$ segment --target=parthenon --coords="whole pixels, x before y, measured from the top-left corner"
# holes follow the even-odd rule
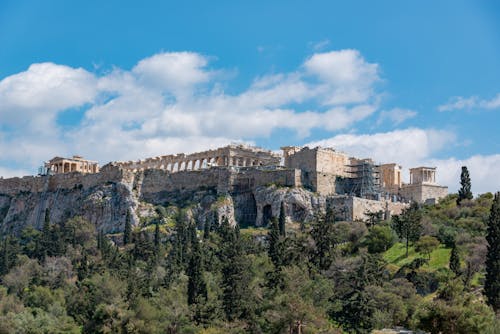
[[[257,167],[258,166],[274,166],[279,165],[281,159],[280,155],[270,151],[255,147],[240,144],[238,145],[229,145],[218,149],[188,154],[165,155],[142,160],[121,162],[115,162],[114,164],[128,170],[139,171],[147,169],[159,169],[174,172],[190,170],[198,170],[207,168],[213,166]]]

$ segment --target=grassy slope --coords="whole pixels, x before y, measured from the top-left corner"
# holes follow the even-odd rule
[[[409,253],[407,258],[406,253],[405,245],[402,243],[397,243],[394,245],[384,253],[384,258],[389,264],[389,269],[394,272],[398,270],[401,266],[407,264],[411,262],[415,259],[419,257],[425,257],[425,256],[416,252],[415,251],[413,246],[409,246]],[[435,271],[441,268],[447,268],[448,266],[451,249],[445,248],[442,244],[440,247],[436,249],[431,253],[431,257],[429,263],[421,267],[421,270],[431,271]]]

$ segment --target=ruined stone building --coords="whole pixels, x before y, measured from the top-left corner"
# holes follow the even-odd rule
[[[79,156],[68,158],[57,157],[47,162],[45,166],[49,173],[19,178],[0,179],[0,230],[20,229],[22,224],[42,227],[45,210],[50,209],[50,220],[59,223],[79,214],[106,232],[113,233],[123,229],[126,213],[131,212],[136,223],[156,205],[182,207],[188,204],[196,221],[202,223],[216,214],[219,220],[226,216],[232,223],[238,222],[244,226],[264,226],[272,219],[279,216],[281,204],[285,204],[285,214],[288,220],[298,222],[307,221],[328,208],[333,208],[338,220],[364,220],[369,212],[384,212],[386,217],[399,213],[412,200],[422,203],[435,202],[447,195],[447,188],[436,184],[436,168],[426,167],[411,168],[409,184],[402,182],[401,166],[394,163],[378,165],[371,159],[358,159],[331,148],[283,147],[283,155],[264,149],[242,145],[229,145],[218,149],[190,154],[167,155],[135,161],[112,162],[100,168],[97,162],[86,160]]]
[[[45,168],[48,173],[54,174],[58,174],[74,172],[78,172],[86,174],[89,173],[99,173],[99,166],[98,162],[84,159],[82,156],[75,155],[71,158],[55,157],[47,162],[45,164]]]
[[[142,160],[122,162],[115,162],[115,164],[129,170],[138,171],[149,169],[159,169],[174,172],[189,170],[199,170],[214,166],[237,167],[278,166],[280,163],[281,156],[270,151],[255,147],[241,145],[229,145],[218,149],[190,154],[182,154],[159,156]]]

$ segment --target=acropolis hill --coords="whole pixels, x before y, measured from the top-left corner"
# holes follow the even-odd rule
[[[447,188],[435,183],[436,169],[431,167],[410,168],[410,184],[403,184],[401,174],[401,166],[395,163],[377,165],[370,159],[355,158],[330,148],[282,147],[282,154],[247,145],[229,145],[218,149],[190,154],[167,155],[135,161],[112,162],[100,168],[96,162],[86,160],[80,156],[69,158],[56,157],[46,163],[40,175],[20,178],[0,179],[0,231],[18,231],[26,225],[40,227],[47,208],[52,222],[59,222],[77,215],[85,217],[106,232],[116,232],[122,230],[126,213],[130,211],[136,224],[142,218],[152,214],[154,205],[188,207],[194,217],[201,225],[208,219],[227,217],[231,222],[249,226],[262,226],[279,214],[281,203],[285,204],[285,213],[289,221],[308,221],[316,213],[331,207],[336,211],[337,219],[350,221],[364,219],[367,213],[382,211],[385,215],[398,214],[409,201],[434,202],[447,195]]]

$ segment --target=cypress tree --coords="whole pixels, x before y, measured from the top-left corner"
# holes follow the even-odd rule
[[[42,229],[40,249],[40,253],[38,254],[38,258],[42,261],[44,261],[46,256],[52,254],[51,250],[53,246],[52,243],[52,234],[53,232],[50,223],[50,210],[47,208],[45,212],[44,223]]]
[[[280,245],[280,229],[277,222],[275,218],[272,218],[270,225],[270,229],[268,233],[268,239],[269,245],[268,254],[275,267],[276,268],[280,268],[283,263],[283,258]]]
[[[9,251],[7,239],[6,237],[3,241],[3,244],[2,251],[0,255],[0,275],[3,275],[9,272]]]
[[[155,251],[158,252],[160,247],[160,234],[159,223],[157,220],[155,223],[154,241],[154,243]]]
[[[460,179],[461,188],[459,189],[457,201],[457,205],[460,205],[461,201],[465,199],[472,199],[473,197],[471,190],[471,181],[468,170],[466,166],[462,166],[462,169]]]
[[[286,231],[285,226],[286,222],[285,209],[284,202],[281,202],[279,218],[279,235],[285,237],[286,235]]]
[[[129,210],[127,210],[125,224],[123,240],[124,245],[126,245],[130,243],[131,241],[131,236],[132,228],[131,223],[130,214]]]
[[[484,293],[487,298],[487,302],[493,309],[496,313],[500,311],[500,192],[496,192],[493,203],[491,208],[486,238],[488,245],[488,249],[486,259],[486,275],[484,287]]]
[[[458,276],[461,274],[460,269],[460,260],[458,252],[458,250],[455,244],[454,244],[450,254],[449,265],[450,270],[457,276]]]
[[[201,298],[207,299],[207,289],[206,284],[203,278],[203,266],[202,255],[198,240],[192,244],[192,250],[190,258],[189,264],[186,271],[188,278],[188,304],[190,305],[199,303]]]
[[[211,223],[209,219],[207,218],[205,219],[204,230],[203,239],[208,239],[210,234],[211,227]]]
[[[244,256],[238,228],[232,228],[229,224],[227,218],[224,218],[218,232],[221,236],[221,262],[223,263],[222,274],[222,281],[223,295],[222,300],[226,318],[230,321],[241,318],[245,309],[245,305],[248,301],[247,295],[248,279],[246,271],[248,266]]]

